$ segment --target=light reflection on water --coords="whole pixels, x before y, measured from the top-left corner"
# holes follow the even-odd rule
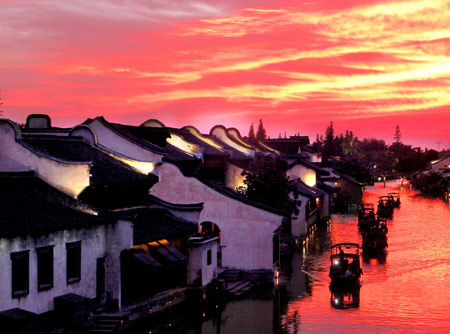
[[[330,302],[331,294],[328,283],[329,257],[329,245],[339,242],[361,242],[361,236],[358,231],[356,215],[333,215],[331,224],[328,228],[318,229],[307,245],[308,252],[305,258],[300,252],[296,252],[291,262],[281,268],[279,284],[274,291],[264,295],[228,302],[220,314],[199,324],[196,329],[187,328],[169,333],[253,333],[257,334],[274,333],[450,333],[450,206],[439,199],[429,199],[418,196],[415,191],[408,189],[398,189],[398,183],[390,182],[384,190],[382,183],[365,189],[364,202],[377,204],[378,196],[399,190],[402,203],[400,209],[396,209],[392,219],[388,221],[388,252],[373,258],[363,258],[363,268],[362,285],[359,292],[358,308],[335,309]],[[350,298],[350,294],[338,292],[335,296]]]
[[[388,251],[385,257],[364,259],[362,285],[360,292],[360,308],[341,310],[333,309],[329,302],[330,292],[325,283],[314,281],[311,295],[306,298],[299,298],[289,301],[285,328],[288,333],[295,333],[289,326],[289,317],[295,312],[301,314],[300,332],[362,332],[366,333],[385,332],[433,332],[437,333],[450,332],[450,250],[449,246],[450,222],[450,207],[438,199],[428,199],[418,196],[416,192],[409,189],[400,189],[402,207],[395,210],[393,218],[388,223]],[[349,215],[337,215],[333,217],[329,233],[318,236],[326,246],[338,242],[353,241],[362,242],[357,227],[357,218]],[[326,251],[319,254],[309,255],[305,264],[308,271],[323,278],[327,278],[329,253]],[[364,202],[377,204],[377,197],[396,190],[396,183],[388,183],[386,190],[380,185],[367,188],[364,195]]]

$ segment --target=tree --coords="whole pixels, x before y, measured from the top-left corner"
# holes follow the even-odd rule
[[[297,196],[297,190],[289,178],[286,173],[288,169],[288,163],[279,157],[261,156],[258,155],[251,163],[248,169],[242,172],[242,175],[245,176],[244,182],[245,186],[237,188],[237,192],[251,200],[280,210],[286,211],[289,215],[296,210],[297,201],[291,199],[289,195],[293,191],[295,199]]]
[[[248,136],[248,140],[251,142],[255,142],[256,137],[255,136],[253,121],[252,123],[249,130]]]
[[[394,138],[397,144],[398,143],[399,143],[401,138],[401,134],[399,125],[396,125],[395,133]]]
[[[261,140],[266,139],[267,135],[266,136],[266,131],[264,127],[261,118],[259,121],[258,131],[257,129],[256,138],[257,140]]]
[[[323,148],[322,153],[324,157],[329,157],[335,155],[336,155],[335,142],[333,123],[334,122],[330,122],[330,125],[327,127],[325,135],[325,139],[323,143]]]

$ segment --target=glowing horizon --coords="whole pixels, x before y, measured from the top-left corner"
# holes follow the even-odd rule
[[[191,123],[204,134],[217,124],[237,128],[244,137],[252,121],[256,125],[261,117],[269,136],[302,134],[314,141],[316,134],[323,134],[330,121],[334,122],[336,134],[351,129],[359,138],[373,137],[392,142],[396,124],[400,125],[403,143],[443,149],[450,146],[450,0],[417,0],[405,1],[383,0],[322,0],[303,2],[288,0],[233,0],[220,4],[212,0],[183,1],[179,0],[132,0],[125,3],[111,0],[88,2],[81,0],[58,1],[0,0],[2,49],[0,65],[1,90],[3,117],[23,123],[29,113],[47,113],[55,126],[73,126],[100,114],[115,122],[138,124],[149,118],[159,119],[168,126],[181,127]]]

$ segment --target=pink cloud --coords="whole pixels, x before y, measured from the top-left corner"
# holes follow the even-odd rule
[[[68,126],[99,114],[116,121],[133,121],[136,125],[147,118],[159,118],[168,125],[181,126],[190,123],[206,131],[217,122],[240,128],[245,135],[250,122],[263,118],[267,129],[274,136],[281,132],[314,134],[323,132],[330,120],[334,120],[338,126],[360,131],[359,136],[382,136],[390,141],[392,127],[399,122],[405,133],[414,133],[408,139],[421,138],[422,143],[440,140],[450,146],[450,131],[441,131],[449,123],[450,90],[450,30],[448,26],[450,15],[448,0],[378,1],[277,1],[235,0],[221,4],[211,0],[186,1],[136,0],[127,5],[121,2],[103,0],[89,3],[79,0],[64,1],[48,0],[39,2],[23,1],[1,1],[2,58],[0,62],[0,76],[9,79],[2,82],[3,116],[23,122],[28,112],[47,112],[54,118],[56,124]],[[418,124],[424,127],[422,132],[417,131]]]

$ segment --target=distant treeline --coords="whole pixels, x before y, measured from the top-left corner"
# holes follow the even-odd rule
[[[435,150],[423,150],[419,147],[412,147],[401,142],[401,135],[400,128],[397,124],[394,135],[395,142],[388,146],[383,139],[367,138],[360,140],[355,136],[352,131],[347,130],[344,134],[335,135],[332,121],[326,130],[325,135],[317,135],[315,142],[312,144],[313,148],[322,153],[322,159],[325,160],[332,157],[339,157],[348,161],[353,161],[363,165],[371,170],[374,175],[383,175],[395,177],[402,176],[409,176],[416,172],[425,168],[430,161],[438,159],[439,153]]]

